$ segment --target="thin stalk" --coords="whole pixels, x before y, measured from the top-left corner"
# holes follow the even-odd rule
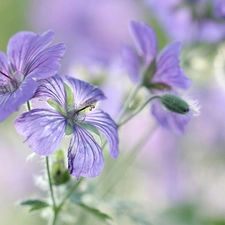
[[[140,112],[144,109],[147,104],[154,99],[159,98],[161,97],[159,96],[153,96],[150,98],[137,110],[126,119],[117,125],[119,127],[120,127],[126,123],[130,120]]]
[[[141,151],[145,145],[147,141],[148,141],[150,136],[154,131],[155,130],[156,126],[154,126],[150,128],[148,132],[146,132],[145,136],[139,140],[130,153],[126,160],[127,163],[125,165],[124,162],[119,163],[119,165],[113,165],[115,166],[117,171],[121,171],[118,173],[114,173],[116,174],[116,178],[114,180],[112,184],[110,184],[108,189],[101,195],[104,196],[113,189],[114,186],[119,182],[121,178],[127,170],[135,160],[137,155],[140,154]],[[112,177],[113,173],[115,172],[114,167],[107,175],[103,180],[103,182],[100,184],[104,184],[104,181],[108,182],[107,181],[107,178],[110,177],[110,180],[113,180]],[[99,186],[100,185],[96,186],[99,187]]]
[[[119,114],[116,120],[116,121],[118,125],[127,111],[131,102],[132,102],[137,93],[141,87],[141,84],[140,84],[138,85],[137,85],[129,95],[126,101],[125,101],[124,105]]]
[[[49,164],[49,159],[47,155],[46,160],[46,165],[48,180],[50,192],[51,197],[53,206],[53,209],[55,212],[56,206],[54,194],[54,191],[53,190],[51,178]]]
[[[30,111],[31,110],[31,106],[29,101],[27,101],[26,105],[27,103],[27,110]]]

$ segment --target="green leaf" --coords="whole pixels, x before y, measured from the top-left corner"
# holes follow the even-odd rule
[[[73,202],[87,212],[91,214],[97,218],[98,219],[102,220],[103,222],[112,221],[112,218],[108,215],[93,207],[90,207],[86,205],[86,204],[82,202],[81,196],[73,195],[69,198],[73,201],[71,202]]]
[[[47,207],[50,205],[46,202],[41,200],[35,199],[31,200],[29,200],[23,201],[18,204],[21,206],[26,206],[30,207],[30,212],[33,211],[42,209]]]
[[[66,90],[67,104],[70,105],[74,105],[74,97],[73,92],[69,85],[64,82],[65,90]]]

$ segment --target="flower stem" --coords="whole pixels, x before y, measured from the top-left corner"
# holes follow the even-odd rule
[[[131,102],[132,102],[137,93],[141,87],[141,84],[138,84],[129,95],[124,104],[124,105],[121,110],[116,120],[116,121],[118,125],[121,121],[123,117],[127,111]]]
[[[51,200],[52,200],[53,210],[54,215],[53,220],[51,223],[53,225],[55,225],[57,220],[58,210],[57,206],[56,205],[54,194],[54,191],[53,190],[51,178],[49,164],[49,158],[47,155],[46,160],[46,165],[48,180],[50,192]]]
[[[126,119],[123,121],[117,124],[118,127],[120,127],[126,123],[139,113],[139,112],[143,110],[148,103],[154,99],[159,98],[161,97],[159,96],[153,96],[151,97],[137,110]]]

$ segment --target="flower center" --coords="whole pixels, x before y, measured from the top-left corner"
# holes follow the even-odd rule
[[[67,113],[68,119],[74,121],[74,122],[79,120],[83,121],[85,117],[85,113],[88,111],[86,110],[93,111],[91,110],[95,108],[95,105],[93,103],[87,102],[85,104],[80,106],[77,108],[76,109],[75,105],[68,105],[67,109]]]

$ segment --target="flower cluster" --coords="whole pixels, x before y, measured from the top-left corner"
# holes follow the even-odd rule
[[[171,39],[178,39],[183,41],[189,44],[194,42],[195,43],[203,42],[210,43],[215,43],[224,40],[225,36],[225,25],[224,14],[225,16],[224,4],[225,4],[223,0],[170,0],[166,1],[160,0],[154,0],[151,1],[147,0],[148,4],[153,13],[159,21],[163,28]]]
[[[115,159],[119,155],[118,142],[118,126],[108,114],[99,109],[95,108],[97,102],[106,98],[100,89],[88,83],[69,76],[60,76],[56,73],[60,67],[59,61],[63,57],[65,50],[65,45],[61,43],[48,47],[54,36],[54,31],[49,31],[41,35],[30,32],[20,32],[11,38],[8,45],[8,60],[4,53],[0,52],[0,72],[1,76],[0,85],[0,121],[5,120],[10,114],[19,109],[20,105],[35,98],[45,102],[46,106],[30,109],[18,117],[14,123],[18,133],[26,137],[25,141],[36,154],[48,156],[57,151],[64,136],[70,136],[70,141],[68,152],[68,171],[79,180],[79,176],[90,178],[98,176],[102,171],[104,163],[101,144],[97,139],[101,140],[102,133],[109,145],[110,156]],[[182,100],[177,89],[189,89],[191,82],[179,65],[179,56],[181,49],[181,42],[175,42],[169,45],[158,55],[157,39],[153,29],[144,23],[131,22],[132,35],[136,48],[126,45],[123,49],[123,57],[124,65],[132,81],[139,86],[143,86],[151,93],[155,94],[154,100],[152,104],[152,113],[161,125],[181,134],[195,111],[189,101]],[[121,111],[126,113],[126,108]]]

